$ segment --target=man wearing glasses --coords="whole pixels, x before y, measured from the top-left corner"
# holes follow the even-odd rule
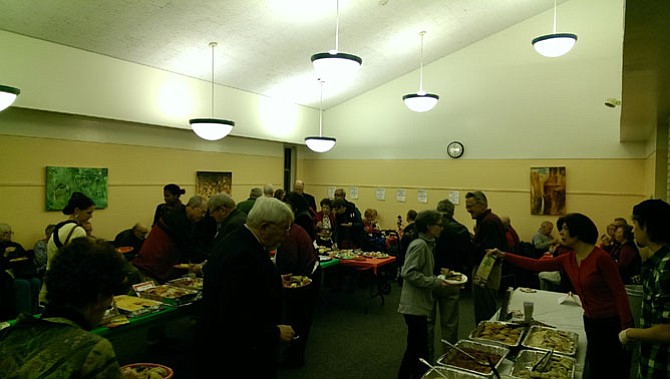
[[[253,372],[255,377],[276,378],[278,350],[280,342],[289,342],[296,336],[292,326],[282,324],[282,280],[276,267],[270,259],[270,251],[276,249],[286,237],[294,218],[292,210],[284,203],[274,198],[259,197],[251,210],[243,227],[232,232],[216,245],[210,260],[204,267],[203,309],[196,334],[196,368],[202,378],[216,371],[220,377],[234,376],[246,372]]]

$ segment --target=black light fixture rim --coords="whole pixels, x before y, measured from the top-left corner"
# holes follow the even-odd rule
[[[431,93],[428,93],[421,95],[417,93],[411,93],[403,96],[402,99],[403,101],[410,98],[423,98],[428,97],[433,98],[437,100],[439,100],[439,95]]]
[[[359,65],[362,65],[362,58],[359,57],[355,55],[347,53],[339,52],[335,54],[332,54],[328,52],[324,52],[322,53],[318,53],[311,56],[311,61],[314,62],[314,61],[319,59],[336,58],[344,59],[356,61]]]
[[[552,33],[554,34],[549,34],[540,36],[535,38],[531,41],[532,46],[533,45],[538,42],[550,39],[557,38],[571,38],[577,41],[578,39],[577,35],[572,33]]]
[[[189,120],[189,124],[207,123],[211,123],[224,124],[232,126],[235,126],[235,122],[230,120],[223,119],[209,118],[195,118]]]
[[[336,142],[336,138],[334,137],[316,136],[309,136],[304,138],[305,141],[310,140],[325,140],[332,141]]]
[[[12,93],[18,96],[20,93],[21,92],[19,88],[13,87],[12,86],[0,85],[0,92]]]

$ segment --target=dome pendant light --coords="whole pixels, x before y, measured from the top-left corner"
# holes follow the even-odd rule
[[[333,83],[339,81],[351,79],[358,71],[362,63],[362,58],[352,54],[344,53],[339,51],[339,0],[336,6],[337,10],[336,23],[335,49],[328,52],[317,53],[310,57],[318,78]]]
[[[12,105],[15,100],[20,93],[20,89],[10,86],[0,85],[0,111],[5,109]]]
[[[322,134],[323,100],[323,81],[319,79],[321,87],[321,101],[319,117],[319,136],[309,136],[304,139],[306,144],[309,149],[315,152],[320,153],[326,152],[330,150],[335,146],[336,142],[336,138],[332,137],[324,137]]]
[[[419,34],[421,38],[420,69],[420,84],[418,92],[404,95],[402,99],[407,107],[411,110],[417,112],[425,112],[433,109],[439,100],[438,94],[428,93],[423,90],[423,39],[426,32],[422,30]]]
[[[577,40],[577,35],[570,33],[556,33],[556,19],[557,9],[556,0],[554,0],[554,15],[553,34],[550,34],[537,37],[532,40],[532,44],[538,53],[546,57],[559,57],[569,52],[574,46]]]
[[[211,118],[200,118],[190,119],[189,122],[193,131],[201,138],[213,141],[221,139],[227,136],[231,131],[235,124],[233,121],[213,118],[214,108],[214,48],[219,44],[216,42],[210,42],[209,45],[212,49],[212,61],[211,84]]]

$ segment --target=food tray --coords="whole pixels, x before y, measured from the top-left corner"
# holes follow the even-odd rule
[[[564,355],[554,354],[546,367],[540,372],[551,378],[571,379],[575,377],[576,359]],[[542,359],[546,352],[534,350],[521,350],[518,354],[510,375],[514,378],[524,379],[531,378],[531,374],[529,370]]]
[[[157,311],[162,307],[162,303],[157,301],[133,296],[123,295],[114,296],[114,302],[119,312],[129,317],[135,317]]]
[[[539,326],[531,326],[522,343],[522,346],[529,349],[548,351],[554,348],[554,353],[574,356],[576,353],[578,345],[578,334],[573,332],[555,329]]]
[[[151,363],[133,363],[121,367],[121,371],[127,370],[131,370],[135,372],[141,378],[154,378],[155,376],[148,375],[151,370],[156,373],[161,379],[169,379],[173,378],[174,372],[170,367],[159,364]]]
[[[437,363],[441,365],[458,369],[477,375],[489,377],[493,375],[493,371],[487,366],[483,366],[476,363],[459,352],[455,348],[451,348],[447,353],[438,358]],[[485,355],[490,356],[494,354],[498,356],[497,360],[492,357],[490,358],[495,368],[497,369],[506,356],[510,353],[510,349],[506,347],[486,344],[468,340],[460,340],[455,344],[458,348],[462,349],[480,359],[486,362]]]
[[[199,292],[194,290],[170,285],[159,285],[154,287],[148,288],[138,292],[138,296],[144,298],[158,301],[171,306],[179,306],[191,303],[197,299]]]
[[[475,329],[470,333],[469,337],[470,339],[487,343],[496,343],[510,348],[514,348],[520,345],[523,335],[524,327],[520,325],[506,322],[494,321],[481,321]]]
[[[168,284],[175,286],[194,290],[198,291],[202,291],[203,287],[203,279],[201,278],[181,277],[183,278],[174,279],[169,281]]]
[[[445,376],[450,379],[482,379],[482,375],[478,375],[468,372],[459,370],[449,367],[439,366],[434,369],[429,369],[422,377],[422,379],[443,379],[445,378],[434,371],[437,370]]]

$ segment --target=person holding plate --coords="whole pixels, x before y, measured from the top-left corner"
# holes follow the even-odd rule
[[[436,242],[435,251],[435,265],[433,273],[438,276],[444,271],[451,273],[458,272],[462,273],[468,272],[466,268],[472,265],[471,259],[474,250],[467,227],[453,219],[455,205],[448,199],[439,201],[436,208],[442,215],[442,230]],[[460,287],[455,285],[446,287],[439,286],[433,290],[435,305],[433,311],[433,315],[429,320],[429,341],[434,341],[435,326],[438,321],[442,338],[452,343],[456,343],[458,339]],[[442,343],[442,352],[446,353],[448,346]],[[462,280],[466,280],[465,276],[461,275]],[[432,348],[429,355],[433,355]],[[436,316],[439,310],[439,318]],[[434,346],[430,343],[429,348]]]
[[[217,377],[237,377],[245,373],[258,378],[273,379],[277,374],[277,361],[280,343],[287,343],[293,340],[295,333],[291,326],[282,324],[282,279],[268,252],[277,248],[287,236],[293,222],[293,213],[287,205],[275,198],[259,197],[248,215],[245,225],[229,234],[216,246],[211,258],[204,268],[202,310],[197,324],[194,356],[196,373],[195,378],[210,378],[214,372]]]
[[[432,210],[425,210],[418,214],[415,222],[419,234],[418,238],[411,242],[408,248],[405,261],[401,272],[404,282],[402,287],[398,311],[403,315],[407,328],[407,345],[398,374],[398,379],[421,378],[427,368],[420,362],[419,357],[429,361],[429,354],[428,347],[431,342],[428,338],[428,318],[432,316],[434,303],[433,290],[439,287],[445,287],[451,285],[434,275],[434,252],[436,240],[442,230],[442,216],[439,212]]]

